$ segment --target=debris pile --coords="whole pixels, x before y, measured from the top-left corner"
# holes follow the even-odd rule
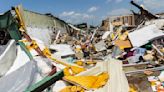
[[[164,64],[164,19],[160,18],[146,10],[131,0],[131,4],[140,9],[140,13],[136,13],[132,11],[136,16],[140,16],[137,21],[139,25],[132,26],[128,26],[125,24],[116,23],[110,20],[102,22],[106,22],[104,26],[88,28],[87,24],[71,25],[50,14],[40,14],[23,9],[22,6],[14,7],[3,15],[0,15],[0,54],[1,52],[0,61],[0,82],[3,83],[0,87],[0,91],[5,92],[44,92],[48,91],[59,92],[129,92],[148,92],[154,91],[160,92],[164,90]]]

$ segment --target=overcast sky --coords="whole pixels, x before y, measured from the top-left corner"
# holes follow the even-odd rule
[[[0,13],[2,13],[12,8],[11,7],[11,6],[15,6],[19,4],[22,4],[24,8],[29,10],[41,13],[51,13],[56,16],[66,21],[74,24],[76,23],[89,22],[87,23],[92,24],[96,25],[101,24],[102,19],[104,19],[108,16],[121,15],[129,14],[132,9],[137,11],[137,8],[133,6],[129,3],[132,0],[0,0]],[[164,12],[164,0],[134,0],[138,3],[144,5],[144,7],[154,13]]]

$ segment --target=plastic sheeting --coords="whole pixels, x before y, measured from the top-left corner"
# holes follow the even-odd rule
[[[7,75],[18,69],[24,65],[28,62],[30,62],[30,60],[26,53],[22,50],[20,46],[17,46],[17,55],[15,60],[13,64],[9,70],[5,75]]]
[[[31,85],[32,82],[36,72],[36,67],[33,61],[27,63],[26,64],[15,71],[4,77],[0,78],[0,84],[1,82],[0,88],[0,92],[22,92],[30,85]]]
[[[9,70],[13,63],[16,57],[16,44],[14,40],[10,40],[6,46],[6,48],[0,56],[0,76],[2,76]]]
[[[0,55],[4,52],[7,47],[7,45],[0,45]]]

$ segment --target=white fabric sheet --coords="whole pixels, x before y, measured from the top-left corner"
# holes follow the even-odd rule
[[[0,79],[0,84],[1,82],[0,88],[0,92],[21,92],[25,91],[26,88],[30,85],[31,85],[32,82],[36,72],[36,68],[34,63],[32,62],[34,61],[29,61],[31,62],[27,62],[26,64],[15,71],[6,76],[5,76],[1,78]]]
[[[16,53],[17,55],[16,50],[16,44],[14,40],[10,40],[7,45],[6,49],[4,50],[0,56],[0,76],[3,76],[10,68],[14,62],[14,61],[16,58]]]

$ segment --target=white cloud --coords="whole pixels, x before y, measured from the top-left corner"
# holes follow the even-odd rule
[[[76,13],[73,11],[69,11],[71,12],[64,12],[60,15],[63,16],[70,16]]]
[[[124,1],[122,0],[116,0],[117,3]]]
[[[88,10],[88,12],[94,12],[98,10],[98,7],[92,6],[94,7],[90,7]]]
[[[67,22],[72,23],[76,23],[87,22],[92,20],[95,19],[95,16],[90,14],[84,13],[79,13],[74,11],[66,12],[67,11],[64,12],[59,15],[60,17],[61,18],[65,20]]]
[[[107,0],[107,3],[111,2],[113,0]]]
[[[164,0],[143,0],[143,3],[147,8],[154,9],[164,8]]]
[[[112,2],[114,2],[119,3],[123,1],[124,0],[107,0],[107,3]]]
[[[118,9],[112,10],[112,11],[108,13],[108,15],[113,16],[118,15],[122,15],[131,14],[130,10],[124,8],[120,8]]]
[[[144,0],[134,0],[134,2],[142,2]]]
[[[163,12],[164,10],[164,0],[133,0],[136,2],[139,4],[141,4],[145,6],[143,7],[151,11],[152,12]]]

